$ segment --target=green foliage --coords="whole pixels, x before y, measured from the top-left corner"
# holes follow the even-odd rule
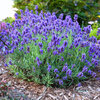
[[[92,30],[89,35],[90,37],[95,36],[99,41],[100,39],[100,35],[97,35],[98,27],[99,29],[99,24],[98,23],[94,23],[92,26]]]
[[[8,17],[5,19],[1,21],[3,22],[12,24],[13,21],[14,23],[14,18],[10,17]]]
[[[34,10],[35,5],[38,5],[39,7],[39,11],[43,10],[44,12],[48,11],[52,12],[56,12],[57,17],[58,16],[62,13],[65,15],[66,15],[70,14],[73,18],[74,14],[78,14],[79,16],[79,21],[82,25],[82,21],[84,21],[84,24],[88,24],[86,23],[91,20],[95,20],[97,17],[97,13],[98,13],[100,9],[99,2],[98,4],[99,0],[14,0],[14,7],[18,8],[19,9],[17,12],[19,13],[19,11],[21,9],[25,10],[26,5],[27,6],[29,10]]]

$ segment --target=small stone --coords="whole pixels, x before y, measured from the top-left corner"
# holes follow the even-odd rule
[[[2,66],[1,62],[0,64],[0,68]]]
[[[7,84],[7,86],[10,86],[11,85],[11,81],[10,80]]]
[[[100,88],[97,88],[96,91],[100,92]]]

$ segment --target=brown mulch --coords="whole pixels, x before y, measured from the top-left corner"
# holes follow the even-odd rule
[[[16,78],[11,74],[9,72],[6,67],[3,66],[3,61],[4,63],[3,59],[4,60],[2,56],[0,59],[0,64],[2,64],[2,66],[0,68],[1,73],[0,74],[0,81],[2,80],[6,80],[7,83],[10,83],[11,90],[12,92],[9,91],[10,94],[14,96],[12,97],[16,97],[16,93],[18,97],[19,93],[20,95],[24,95],[27,97],[25,98],[21,96],[19,99],[16,100],[100,100],[100,70],[99,66],[95,71],[96,71],[98,80],[94,79],[91,79],[83,82],[82,84],[83,85],[79,87],[77,86],[72,86],[66,89],[52,88],[48,88],[43,85],[39,85],[34,83],[35,82],[28,82],[21,79]],[[1,98],[0,100],[2,100]]]

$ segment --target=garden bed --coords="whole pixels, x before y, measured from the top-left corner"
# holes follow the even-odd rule
[[[28,82],[21,79],[16,78],[9,72],[10,71],[5,68],[7,67],[3,67],[3,61],[1,61],[1,58],[0,61],[0,65],[2,62],[2,67],[1,65],[0,70],[1,71],[3,72],[0,75],[0,82],[3,78],[8,84],[9,82],[9,87],[12,89],[8,91],[8,95],[11,97],[13,97],[13,99],[17,98],[17,100],[100,100],[100,67],[96,68],[95,72],[97,73],[97,77],[95,77],[99,79],[98,80],[92,79],[85,81],[81,84],[83,85],[79,87],[77,85],[73,86],[70,87],[66,89],[54,88],[48,88],[43,85],[39,85],[34,83],[35,82]]]
[[[17,94],[18,100],[23,98],[29,100],[27,99],[42,100],[52,100],[50,99],[57,100],[65,100],[82,99],[86,100],[93,99],[97,99],[99,98],[100,88],[98,87],[100,82],[99,80],[100,72],[98,66],[100,66],[100,40],[99,40],[94,36],[90,37],[89,35],[91,31],[91,27],[89,24],[87,27],[81,28],[81,27],[78,22],[78,15],[76,14],[75,13],[74,20],[69,15],[65,17],[64,21],[63,18],[63,14],[60,14],[59,18],[58,19],[55,13],[51,13],[49,12],[45,13],[44,14],[42,10],[40,14],[38,14],[38,6],[36,6],[35,11],[36,9],[36,13],[35,15],[32,11],[28,11],[27,7],[24,13],[22,9],[21,11],[21,16],[15,13],[15,20],[12,24],[6,23],[2,23],[1,26],[0,38],[1,38],[0,46],[2,51],[3,51],[4,56],[1,56],[2,60],[0,61],[2,62],[0,74],[1,80],[1,92],[3,92],[2,97],[4,93],[6,95],[7,95],[15,99]],[[97,33],[100,34],[100,29],[98,29]],[[18,19],[19,16],[22,18]]]

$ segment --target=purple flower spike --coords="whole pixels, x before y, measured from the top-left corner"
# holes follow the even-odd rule
[[[17,75],[19,75],[18,71],[16,74]]]
[[[90,71],[89,69],[88,72],[91,76],[92,72],[91,69]]]
[[[82,60],[85,60],[86,58],[86,54],[84,52],[82,55]]]
[[[18,14],[16,12],[15,14],[15,19],[19,18],[18,17]]]
[[[72,70],[74,68],[75,64],[73,64],[71,68]]]
[[[67,80],[67,76],[66,76],[62,78],[64,79],[62,80]]]
[[[49,48],[48,46],[47,51],[50,52],[50,47]]]
[[[40,48],[40,53],[43,54],[43,50],[41,49]]]
[[[54,70],[55,73],[59,72],[57,68],[55,69]]]
[[[12,65],[12,61],[10,59],[9,64],[10,65]]]
[[[52,67],[50,66],[52,65],[48,65],[48,68],[47,69],[49,73]]]
[[[97,35],[100,35],[100,28],[98,28]]]
[[[53,51],[53,55],[57,55],[59,53],[57,51]]]
[[[42,49],[43,45],[40,41],[38,44],[40,49],[41,47]]]
[[[98,44],[100,44],[100,40],[98,40]]]
[[[40,60],[37,56],[36,59],[37,61],[41,61]]]
[[[77,76],[78,77],[80,78],[83,77],[83,73],[81,72],[79,72]]]
[[[96,76],[96,73],[94,72],[93,71],[92,75],[95,79]]]
[[[81,82],[80,84],[79,82],[77,86],[79,87],[82,86]]]
[[[89,67],[84,66],[82,72],[87,72],[88,68]]]
[[[66,75],[67,75],[71,76],[72,74],[72,72],[69,68],[66,73]]]
[[[68,43],[67,41],[63,41],[65,42],[63,43],[64,47],[66,47]]]
[[[63,85],[63,80],[59,80],[59,85]]]
[[[33,65],[33,70],[35,73],[35,67]]]
[[[35,10],[38,10],[38,5],[36,5],[35,8]]]
[[[62,72],[64,72],[69,68],[66,66],[64,66],[62,70]]]
[[[28,54],[30,51],[30,47],[28,45],[27,50]]]
[[[62,56],[60,60],[63,61],[64,61],[64,58]]]
[[[4,66],[7,67],[8,67],[8,64],[5,63]]]
[[[77,21],[78,17],[78,15],[76,13],[74,16],[74,21]]]
[[[58,76],[60,75],[56,74],[56,78],[60,77]]]

